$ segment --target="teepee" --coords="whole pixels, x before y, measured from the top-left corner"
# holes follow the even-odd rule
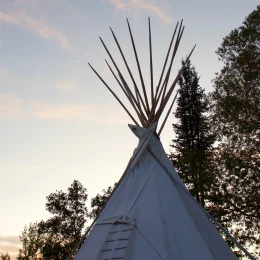
[[[74,260],[110,260],[114,259],[129,260],[186,260],[195,259],[200,260],[204,259],[211,260],[237,259],[212,223],[213,222],[228,235],[229,235],[200,205],[191,195],[168,159],[159,138],[168,116],[176,99],[175,95],[159,128],[158,122],[168,103],[171,98],[173,91],[186,63],[189,59],[195,47],[191,51],[172,84],[168,84],[173,62],[184,30],[182,23],[176,25],[170,44],[158,84],[154,87],[152,49],[150,19],[149,20],[149,39],[150,71],[151,81],[149,85],[150,98],[148,98],[148,90],[145,86],[134,40],[129,22],[127,22],[141,83],[141,88],[138,87],[119,43],[112,29],[110,28],[114,39],[132,81],[133,91],[130,87],[102,39],[100,39],[114,66],[114,70],[107,61],[110,70],[129,102],[136,116],[134,116],[126,106],[91,65],[89,64],[95,73],[114,96],[135,124],[128,126],[140,141],[132,156],[124,173],[101,213],[94,221],[83,239],[82,244]],[[241,246],[237,244],[243,251],[247,253]],[[168,62],[168,69],[165,68]]]

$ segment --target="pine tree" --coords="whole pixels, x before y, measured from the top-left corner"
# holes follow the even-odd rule
[[[175,137],[172,141],[171,147],[174,149],[169,156],[170,159],[193,196],[204,206],[206,202],[213,179],[210,168],[210,163],[212,151],[212,146],[215,140],[214,136],[210,131],[209,121],[207,116],[208,108],[208,102],[204,91],[199,84],[199,78],[195,69],[189,61],[183,72],[179,81],[179,96],[177,100],[177,108],[175,116],[178,120],[177,124],[173,124],[173,129],[175,133]]]

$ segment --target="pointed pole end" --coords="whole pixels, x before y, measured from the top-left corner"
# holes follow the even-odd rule
[[[111,26],[109,26],[111,32],[115,40],[115,34]]]

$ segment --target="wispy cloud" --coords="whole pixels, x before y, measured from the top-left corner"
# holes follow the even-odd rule
[[[19,97],[13,93],[0,93],[0,119],[9,119],[13,120],[30,119],[34,118],[38,119],[47,120],[60,120],[83,119],[87,119],[89,114],[88,107],[86,104],[62,104],[62,105],[31,101],[32,100],[26,100]]]
[[[63,92],[68,92],[76,88],[76,84],[75,80],[65,80],[67,81],[56,82],[55,86],[56,86],[57,89]]]
[[[43,20],[40,19],[38,20],[32,17],[25,12],[19,11],[11,12],[7,13],[0,11],[0,20],[4,23],[11,24],[23,27],[23,28],[36,34],[42,38],[45,39],[51,39],[55,40],[60,47],[64,49],[68,49],[70,48],[69,43],[67,38],[64,34],[54,27],[48,24]]]
[[[81,104],[54,104],[39,102],[28,100],[23,99],[19,97],[13,93],[0,93],[0,119],[17,120],[22,120],[26,119],[31,120],[35,119],[48,121],[63,121],[74,120],[88,122],[98,123],[105,124],[103,123],[114,124],[124,124],[129,123],[128,117],[126,115],[118,106],[104,106]]]
[[[0,236],[0,243],[5,243],[18,244],[18,245],[20,244],[20,240],[18,236]]]
[[[17,253],[18,255],[18,250],[21,246],[21,243],[18,236],[0,236],[0,254],[4,254],[8,252],[11,257],[11,259],[16,259]]]
[[[142,10],[150,12],[157,16],[163,21],[168,24],[169,22],[170,24],[171,19],[162,9],[157,3],[152,3],[151,0],[107,0],[109,3],[113,5],[118,9],[126,11],[132,12],[137,8],[140,10]]]
[[[44,120],[61,121],[59,120],[65,121],[74,120],[94,123],[101,124],[111,124],[120,125],[129,123],[129,119],[121,109],[117,107],[110,107],[98,106],[91,106],[84,104],[73,104],[63,105],[41,104],[34,104],[32,108],[34,112],[30,116],[37,119]]]
[[[88,119],[89,115],[89,108],[87,105],[81,104],[59,105],[43,104],[37,104],[33,106],[35,107],[35,109],[33,113],[33,115],[37,118],[47,120],[69,120],[74,119],[79,120]]]
[[[127,6],[130,4],[125,1],[121,0],[108,0],[109,3],[114,5],[117,9],[127,10]]]
[[[3,67],[0,67],[0,77],[6,77],[10,75],[10,72],[8,71],[9,70]]]
[[[15,94],[11,93],[2,93],[4,94],[0,94],[0,118],[4,119],[8,119],[11,118],[16,119],[21,118],[21,117],[23,113],[23,104],[24,106],[22,99],[18,98]]]

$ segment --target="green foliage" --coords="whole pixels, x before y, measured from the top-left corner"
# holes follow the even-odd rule
[[[17,259],[20,260],[34,260],[39,259],[40,252],[45,240],[43,235],[39,233],[39,228],[38,223],[30,223],[28,227],[26,225],[20,237],[21,243],[22,241],[23,248],[19,250],[19,253]]]
[[[214,136],[210,131],[209,121],[206,114],[208,111],[208,102],[204,91],[199,84],[199,78],[193,66],[189,62],[183,71],[179,83],[180,88],[177,103],[178,104],[175,116],[178,120],[177,124],[173,124],[173,128],[175,133],[175,139],[172,140],[172,144],[171,146],[174,150],[169,157],[178,172],[194,197],[204,206],[209,194],[211,185],[214,180],[214,177],[211,172],[210,163],[212,156],[212,146],[214,142]]]
[[[260,148],[260,6],[256,6],[258,7],[248,16],[240,27],[232,31],[229,35],[224,38],[220,47],[217,51],[220,60],[225,64],[220,73],[216,75],[214,82],[214,90],[211,94],[213,121],[213,128],[219,140],[215,158],[216,168],[219,178],[215,185],[218,187],[218,199],[224,206],[226,214],[222,216],[221,221],[226,223],[230,231],[239,239],[242,244],[253,245],[257,253],[260,243],[260,177],[259,173],[260,165],[260,156],[259,152]]]
[[[30,224],[29,227],[25,227],[20,237],[23,247],[20,251],[17,260],[58,260],[65,259],[81,238],[85,225],[87,221],[88,211],[85,205],[88,197],[85,189],[80,182],[74,181],[67,191],[67,193],[62,191],[56,191],[55,193],[51,193],[47,198],[46,209],[53,217],[39,223]]]
[[[103,194],[97,194],[91,201],[92,212],[89,215],[86,206],[85,207],[88,196],[85,189],[80,182],[74,181],[67,191],[68,192],[58,191],[50,194],[47,198],[46,209],[53,217],[39,223],[30,224],[29,227],[26,226],[20,237],[23,247],[19,251],[18,260],[57,260],[66,259],[75,247],[82,237],[86,222],[87,222],[87,217],[95,218],[99,214],[116,185],[103,190]]]
[[[102,192],[104,194],[98,194],[93,198],[91,199],[91,203],[92,211],[90,213],[90,218],[94,219],[98,216],[108,199],[114,189],[117,185],[115,182],[114,187],[109,186],[107,189],[103,189]]]
[[[0,257],[0,259],[3,260],[10,260],[10,257],[8,253],[4,254],[6,255],[2,254]]]
[[[43,255],[44,259],[53,260],[65,259],[81,238],[83,230],[87,220],[88,211],[86,207],[86,203],[87,197],[86,190],[79,181],[74,181],[68,189],[67,193],[62,191],[57,191],[47,196],[46,209],[54,216],[49,219],[45,221],[41,221],[39,224],[39,232],[45,236],[45,242],[41,250]]]
[[[215,90],[212,94],[212,98],[215,104],[214,110],[215,114],[215,120],[217,121],[216,128],[221,139],[224,137],[231,138],[239,139],[240,135],[254,139],[259,138],[260,114],[259,106],[260,82],[260,5],[256,10],[251,13],[246,19],[241,27],[232,31],[223,41],[221,46],[217,51],[219,58],[225,65],[221,71],[216,77],[214,81]],[[245,142],[244,145],[251,145]]]

